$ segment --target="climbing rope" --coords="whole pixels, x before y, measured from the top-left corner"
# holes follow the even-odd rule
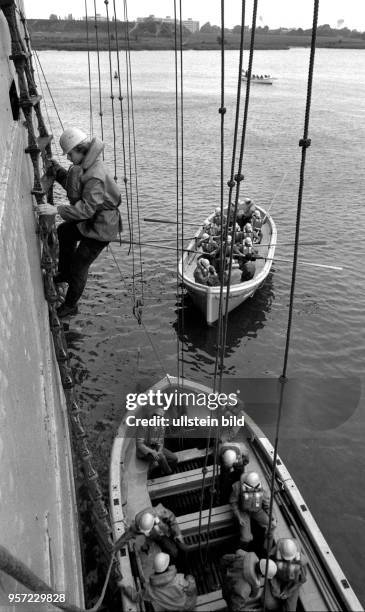
[[[314,0],[312,32],[307,84],[307,89],[305,113],[303,134],[303,138],[298,141],[301,148],[301,158],[297,210],[295,233],[295,241],[291,282],[289,307],[285,349],[283,363],[283,368],[282,373],[279,379],[280,387],[279,403],[276,424],[273,459],[272,462],[270,492],[269,521],[269,529],[270,529],[273,513],[274,492],[280,430],[282,411],[283,407],[285,383],[287,382],[287,371],[291,332],[295,289],[296,273],[299,245],[300,224],[304,183],[306,152],[311,143],[311,141],[308,136],[312,90],[318,19],[319,0]],[[264,612],[266,608],[265,603],[265,599],[267,588],[267,580],[268,564],[266,564],[264,591]],[[269,532],[267,542],[267,557],[269,557],[272,540],[271,530]]]

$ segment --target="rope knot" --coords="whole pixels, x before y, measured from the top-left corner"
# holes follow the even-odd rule
[[[226,107],[220,107],[218,111],[220,114],[224,115],[226,112]]]
[[[235,181],[232,179],[231,179],[227,181],[227,185],[231,188],[233,188],[235,185]]]
[[[236,174],[234,177],[234,178],[237,183],[243,181],[244,179],[244,175],[242,174]]]
[[[311,144],[311,139],[309,138],[305,138],[307,139],[300,139],[299,142],[299,146],[304,148],[308,148]]]

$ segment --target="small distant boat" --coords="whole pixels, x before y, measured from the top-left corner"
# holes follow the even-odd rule
[[[214,213],[212,213],[199,228],[194,238],[189,244],[179,264],[178,274],[195,304],[201,310],[205,317],[208,325],[212,325],[218,319],[219,313],[220,286],[207,286],[194,282],[194,271],[201,253],[196,251],[196,243],[212,220]],[[256,262],[256,272],[252,280],[230,285],[228,313],[251,297],[262,286],[270,271],[275,250],[277,235],[276,225],[271,217],[262,207],[256,206],[265,222],[262,227],[262,237],[261,244],[254,244],[260,258]],[[227,297],[227,287],[223,288],[223,307],[224,311]]]
[[[274,78],[270,75],[254,75],[256,74],[252,75],[251,76],[250,82],[256,84],[268,85],[272,85],[273,83]],[[242,81],[247,81],[248,79],[247,75],[247,71],[242,74]]]

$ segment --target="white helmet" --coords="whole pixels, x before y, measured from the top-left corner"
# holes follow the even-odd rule
[[[252,488],[257,488],[261,486],[261,481],[259,476],[257,472],[251,471],[253,472],[249,472],[246,474],[242,475],[243,483],[244,485],[249,487]]]
[[[202,258],[201,258],[198,263],[200,264],[200,266],[207,269],[210,265],[210,261],[208,259]]]
[[[203,233],[201,237],[202,239],[206,239],[209,238],[209,234],[207,233]]]
[[[221,212],[221,211],[220,207],[216,207],[215,212],[216,214],[220,214]]]
[[[154,569],[156,573],[161,573],[165,571],[169,565],[170,561],[170,557],[168,553],[160,552],[155,555],[153,562]]]
[[[148,535],[151,531],[153,527],[155,522],[155,518],[153,514],[149,511],[145,511],[142,515],[139,520],[139,524],[137,526],[139,530],[140,531],[146,535]]]
[[[278,548],[284,560],[291,561],[295,558],[298,552],[298,549],[296,544],[294,540],[290,538],[284,538],[279,541],[279,543]]]
[[[222,460],[225,467],[232,467],[236,461],[237,460],[237,456],[234,450],[230,449],[228,449],[223,453],[222,458]]]
[[[75,147],[80,144],[88,140],[87,135],[81,130],[77,128],[68,128],[61,135],[59,143],[63,151],[63,154],[66,155]]]
[[[261,559],[259,562],[260,571],[263,577],[264,575],[265,577],[266,569],[266,565],[268,565],[267,576],[268,579],[272,579],[275,575],[277,572],[277,568],[276,564],[273,560],[269,559]]]
[[[244,239],[244,244],[247,246],[252,246],[252,239],[249,237],[248,237]]]

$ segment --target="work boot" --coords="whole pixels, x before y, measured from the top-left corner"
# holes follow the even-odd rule
[[[78,309],[77,305],[71,306],[64,303],[57,309],[57,313],[59,318],[62,318],[75,315],[78,313]]]

